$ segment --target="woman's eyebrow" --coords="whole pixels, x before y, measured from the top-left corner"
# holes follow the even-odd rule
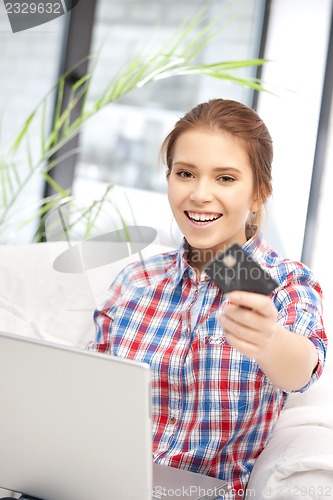
[[[213,168],[213,171],[218,173],[220,172],[224,172],[228,171],[229,172],[231,171],[237,173],[242,173],[241,170],[240,170],[235,167],[232,167],[227,166],[223,167],[219,167]]]
[[[226,167],[214,167],[212,170],[217,173],[222,173],[228,171],[228,172],[232,171],[236,173],[240,173],[242,172],[238,169],[234,167],[224,166]],[[179,166],[188,167],[194,169],[198,169],[198,167],[194,164],[186,162],[180,161],[178,161],[173,164],[175,166]]]
[[[173,165],[176,166],[176,165],[189,167],[191,168],[195,168],[193,169],[198,168],[195,165],[190,163],[181,161],[176,161],[178,162],[174,162]]]

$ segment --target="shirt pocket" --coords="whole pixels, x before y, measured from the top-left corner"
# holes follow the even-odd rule
[[[240,419],[248,412],[252,412],[259,406],[260,400],[260,376],[258,379],[258,366],[256,362],[244,356],[227,344],[222,334],[219,339],[217,336],[207,336],[203,341],[201,346],[202,354],[202,362],[204,373],[204,394],[205,404],[209,409],[212,414],[218,413],[222,414],[226,412],[230,413],[230,420],[235,420]]]

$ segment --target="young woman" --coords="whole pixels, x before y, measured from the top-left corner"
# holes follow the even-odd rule
[[[97,329],[96,341],[88,345],[89,349],[150,363],[153,375],[153,442],[154,460],[159,463],[229,480],[230,491],[225,498],[242,498],[255,460],[265,446],[289,392],[306,390],[322,373],[327,343],[322,320],[321,289],[309,269],[300,263],[281,258],[267,246],[260,232],[261,211],[271,192],[272,140],[264,123],[253,110],[235,101],[216,99],[197,106],[178,121],[163,143],[162,150],[167,166],[168,198],[176,221],[185,239],[178,250],[153,257],[126,267],[111,286],[105,304],[94,313]],[[205,273],[205,266],[216,254],[237,241],[279,284],[270,296],[238,291],[225,295]]]

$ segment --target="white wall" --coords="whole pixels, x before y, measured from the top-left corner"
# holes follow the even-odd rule
[[[275,156],[273,167],[273,196],[269,212],[272,222],[269,226],[269,241],[281,253],[291,258],[299,260],[301,255],[315,147],[326,59],[332,4],[332,0],[273,0],[272,4],[265,58],[271,61],[264,66],[263,79],[277,95],[260,93],[258,111],[270,130],[274,142]]]
[[[328,147],[325,163],[325,167],[324,174],[319,202],[319,213],[317,229],[313,244],[313,262],[311,266],[324,291],[324,314],[326,330],[330,333],[333,329],[333,275],[332,264],[330,264],[332,252],[332,232],[333,200],[332,192],[333,184],[333,171],[332,167],[333,163],[333,107],[332,105],[329,130]]]

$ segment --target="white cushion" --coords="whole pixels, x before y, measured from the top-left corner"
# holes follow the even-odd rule
[[[333,353],[329,350],[327,356],[327,361],[322,376],[306,392],[291,394],[280,416],[270,440],[256,462],[250,477],[248,488],[255,490],[255,498],[282,500],[297,497],[308,499],[333,498]]]
[[[275,430],[268,444],[257,460],[248,484],[248,490],[255,490],[255,498],[268,499],[287,499],[295,497],[299,497],[308,499],[329,497],[333,497],[333,429],[312,425],[299,425],[288,428]],[[321,494],[321,490],[328,494]]]
[[[80,273],[69,273],[56,271],[53,267],[56,258],[69,249],[65,242],[21,245],[0,246],[0,330],[17,334],[78,347],[84,347],[90,339],[94,338],[95,330],[93,320],[93,313],[96,306],[102,301],[106,294],[109,286],[120,269],[130,262],[138,259],[138,253],[121,260],[115,249],[115,256],[110,255],[110,264],[90,269]],[[160,245],[152,244],[142,251],[143,256],[152,255],[169,249]],[[112,263],[113,258],[120,259]]]

